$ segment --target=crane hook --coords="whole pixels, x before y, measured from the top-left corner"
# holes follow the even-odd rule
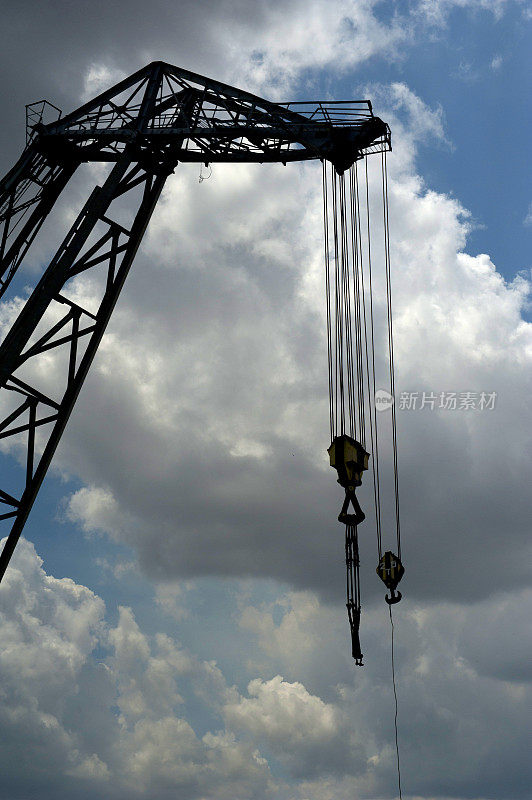
[[[389,604],[387,605],[392,605],[398,603],[402,599],[402,595],[400,591],[395,592],[395,591],[392,587],[390,597],[387,595],[385,595],[385,601]]]

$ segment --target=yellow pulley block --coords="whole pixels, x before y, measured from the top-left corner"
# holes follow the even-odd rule
[[[385,596],[386,601],[389,605],[397,603],[401,600],[401,593],[395,591],[398,584],[404,574],[405,570],[399,558],[390,551],[386,551],[380,560],[376,570],[378,575],[391,592],[391,597]]]
[[[335,437],[328,450],[330,461],[330,465],[337,470],[338,476],[338,483],[342,486],[347,489],[355,488],[361,485],[362,479],[362,472],[368,469],[369,459],[370,455],[358,441],[348,435],[342,435]]]
[[[355,494],[356,488],[362,484],[362,472],[368,469],[369,457],[370,455],[358,441],[347,435],[343,434],[334,438],[328,450],[331,465],[338,473],[338,482],[345,490],[345,499],[338,519],[342,524],[351,525],[357,525],[365,519],[365,514],[361,509]],[[354,514],[347,514],[348,507],[351,502],[354,510]]]

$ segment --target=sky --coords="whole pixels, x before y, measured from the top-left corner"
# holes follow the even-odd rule
[[[181,165],[168,181],[56,456],[0,589],[1,746],[0,799],[138,800],[383,800],[398,797],[388,609],[378,577],[375,532],[370,519],[360,527],[363,669],[351,660],[344,594],[343,529],[336,520],[341,497],[325,452],[329,446],[320,164],[296,165],[214,165],[210,179],[199,182],[199,165]],[[403,556],[403,601],[394,608],[399,741],[404,800],[524,800],[530,797],[531,617],[530,530],[530,239],[532,228],[529,160],[522,137],[529,128],[531,6],[518,0],[293,0],[261,2],[112,2],[98,9],[81,2],[7,2],[3,2],[0,172],[7,173],[25,145],[25,104],[46,98],[67,113],[150,61],[160,59],[277,101],[368,98],[392,130],[393,152],[389,157],[391,243]],[[101,172],[84,166],[32,248],[0,313],[4,335]],[[495,407],[479,410],[420,407],[423,394],[495,393]],[[0,474],[6,480],[20,469],[15,453],[2,452]],[[370,506],[369,482],[361,491],[362,506]],[[79,279],[79,297],[90,295],[90,286]],[[394,547],[390,516],[384,542]],[[389,440],[380,458],[392,459]]]

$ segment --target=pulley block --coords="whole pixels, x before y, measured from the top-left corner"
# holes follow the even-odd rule
[[[400,592],[396,592],[397,586],[404,574],[405,570],[399,558],[390,551],[386,551],[380,560],[376,570],[377,573],[387,588],[390,589],[390,596],[385,596],[386,602],[391,605],[399,602],[402,596]]]
[[[356,488],[361,485],[363,471],[368,470],[369,454],[360,443],[350,436],[344,434],[334,438],[328,450],[331,466],[337,470],[338,476],[338,482],[345,490],[345,499],[338,519],[342,524],[351,525],[357,525],[365,519],[365,515],[358,502],[355,492]],[[350,502],[355,513],[347,514]]]
[[[338,483],[346,489],[354,489],[362,484],[362,472],[368,469],[369,459],[370,455],[358,441],[347,435],[343,434],[336,436],[328,449],[328,453],[330,458],[330,465],[337,470],[338,476]]]

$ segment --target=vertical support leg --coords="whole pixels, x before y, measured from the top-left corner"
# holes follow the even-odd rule
[[[127,150],[115,165],[103,186],[96,188],[0,347],[0,392],[18,392],[26,398],[25,410],[30,410],[27,424],[12,427],[15,418],[20,421],[20,409],[0,423],[0,436],[5,437],[28,430],[28,444],[26,484],[20,500],[0,490],[0,500],[13,508],[2,518],[15,518],[0,558],[0,581],[4,574],[93,360],[166,179],[169,169],[157,173],[145,171],[143,181],[143,195],[130,230],[109,218],[109,207],[114,199],[139,186],[138,176],[131,181],[127,172],[133,160]],[[45,391],[22,380],[16,374],[19,367],[56,346],[70,346],[65,375],[66,391],[56,400],[47,396]],[[107,278],[97,314],[93,314],[62,295],[63,286],[74,276],[98,267],[107,264]],[[35,343],[29,344],[38,324],[46,321],[45,314],[52,303],[68,304],[69,310],[63,320],[55,324]],[[47,423],[54,424],[34,469],[35,429]],[[97,225],[109,228],[98,242],[87,249],[87,241]],[[78,342],[82,336],[89,338],[78,365]],[[72,325],[69,335],[56,337],[70,321]],[[37,416],[42,406],[54,412],[46,416]],[[83,327],[79,320],[89,320],[89,327]],[[102,253],[103,247],[111,247]]]
[[[53,206],[78,166],[77,162],[69,161],[61,165],[52,164],[41,154],[32,147],[25,151],[17,164],[0,183],[0,297],[4,294],[24,257]],[[27,218],[26,214],[32,206],[35,206]]]

